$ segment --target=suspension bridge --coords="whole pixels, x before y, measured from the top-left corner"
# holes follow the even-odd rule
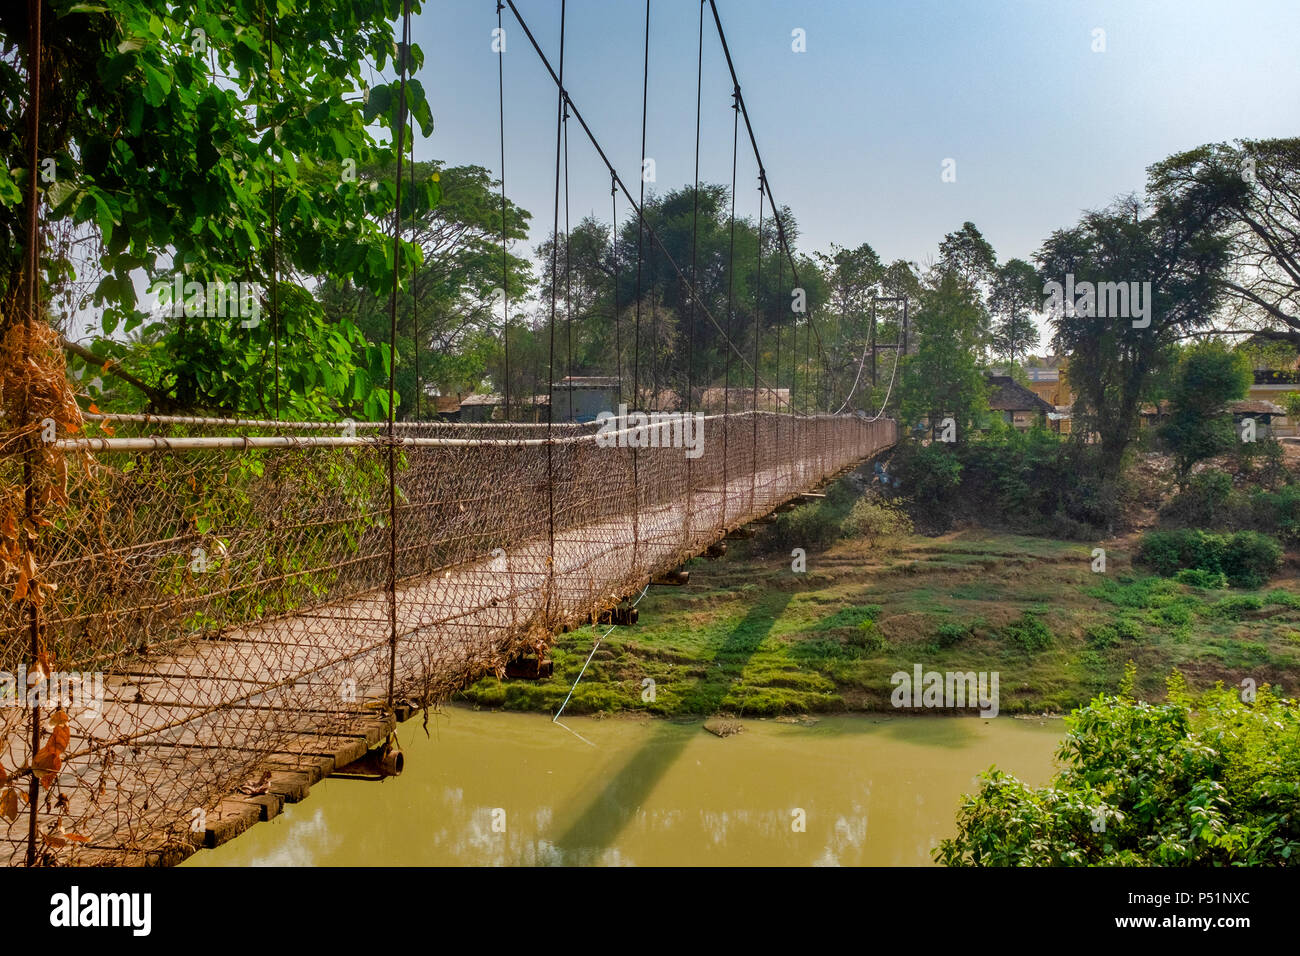
[[[395,421],[357,423],[85,413],[76,434],[30,438],[22,455],[7,454],[5,481],[25,510],[12,516],[32,531],[17,559],[32,569],[16,599],[0,610],[0,668],[13,675],[57,676],[65,701],[22,699],[24,677],[3,714],[3,853],[9,864],[166,865],[229,839],[302,797],[319,779],[348,768],[393,769],[389,738],[397,723],[525,654],[541,659],[557,631],[610,620],[622,603],[723,538],[893,445],[897,424],[879,414],[851,413],[853,391],[817,409],[795,407],[798,335],[808,351],[824,349],[813,323],[790,323],[788,392],[760,375],[757,346],[746,356],[730,337],[744,319],[729,292],[726,314],[716,317],[695,290],[695,263],[677,264],[694,321],[713,322],[734,359],[752,375],[749,407],[701,416],[697,451],[650,438],[659,425],[628,426],[620,442],[603,441],[596,425],[561,421],[553,408],[544,423]],[[570,118],[579,124],[638,220],[638,234],[668,253],[643,213],[645,184],[634,198],[563,85],[563,33],[555,68],[510,0],[495,11],[509,9],[558,88],[555,233],[560,234],[560,187]],[[778,261],[799,279],[713,0],[700,4],[700,44],[709,6],[733,83],[733,179],[742,118],[759,171],[760,196],[775,217]],[[560,282],[551,282],[551,381],[558,367],[554,341]],[[631,370],[633,399],[660,392],[641,388],[639,350]],[[793,396],[774,411],[760,410],[759,394]],[[410,8],[403,14],[403,42],[410,39]],[[639,248],[636,343],[640,343]]]

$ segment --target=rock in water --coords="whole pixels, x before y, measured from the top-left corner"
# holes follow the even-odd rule
[[[713,718],[707,721],[703,725],[705,730],[721,738],[724,738],[739,733],[743,731],[743,726],[739,721],[728,719]]]

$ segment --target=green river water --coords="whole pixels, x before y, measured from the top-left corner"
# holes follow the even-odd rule
[[[398,728],[406,765],[403,776],[382,782],[330,779],[315,785],[307,799],[216,850],[202,850],[184,864],[192,866],[301,865],[927,865],[937,840],[952,835],[960,796],[974,789],[976,775],[994,763],[1032,784],[1046,783],[1053,770],[1053,754],[1064,731],[1062,721],[878,715],[824,717],[809,725],[746,718],[743,732],[721,740],[694,723],[622,718],[564,718],[568,731],[545,715],[483,712],[454,707],[430,720],[428,740],[417,719]]]

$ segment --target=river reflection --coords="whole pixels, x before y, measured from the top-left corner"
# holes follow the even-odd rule
[[[307,800],[216,850],[199,852],[184,865],[740,865],[926,865],[938,840],[954,833],[954,816],[961,794],[973,789],[976,775],[994,763],[1035,785],[1046,782],[1053,770],[1052,755],[1064,730],[1060,721],[936,717],[826,716],[810,726],[746,719],[743,733],[722,740],[703,730],[702,724],[619,718],[565,718],[569,731],[540,715],[477,712],[454,707],[430,722],[430,740],[414,721],[398,729],[406,759],[404,776],[381,783],[329,779],[315,786]]]

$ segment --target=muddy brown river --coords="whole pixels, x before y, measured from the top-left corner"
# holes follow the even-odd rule
[[[332,779],[316,784],[307,799],[216,850],[199,851],[185,866],[494,865],[928,865],[936,842],[952,834],[960,796],[974,788],[976,775],[994,764],[1034,784],[1046,783],[1053,771],[1053,753],[1065,731],[1062,721],[894,716],[834,716],[803,724],[745,718],[742,733],[722,739],[694,724],[627,718],[565,718],[561,727],[544,715],[479,712],[455,707],[431,720],[428,740],[416,720],[398,728],[406,763],[403,776],[381,782]]]

